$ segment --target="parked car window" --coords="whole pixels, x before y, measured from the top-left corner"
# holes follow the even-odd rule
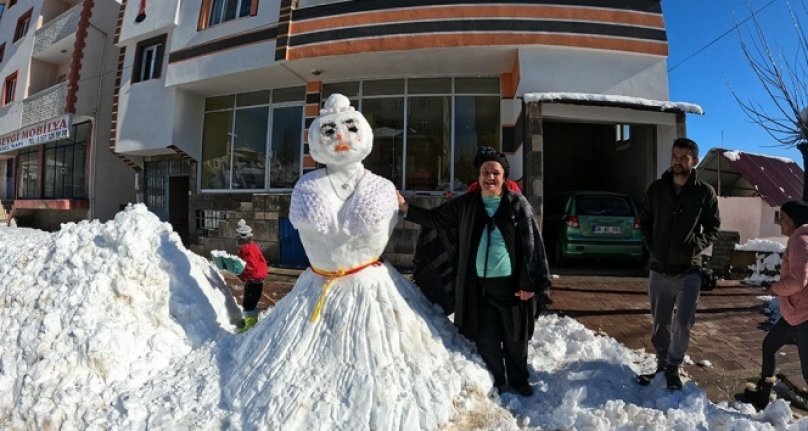
[[[617,196],[604,196],[585,195],[578,196],[576,205],[577,215],[601,215],[624,216],[634,216],[634,209],[630,202],[624,198]]]

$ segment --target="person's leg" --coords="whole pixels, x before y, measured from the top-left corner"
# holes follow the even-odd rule
[[[502,323],[500,313],[496,306],[486,297],[482,297],[480,303],[478,321],[478,333],[475,342],[478,352],[493,376],[495,385],[500,388],[504,387],[507,383],[503,361],[502,342],[501,336],[502,330]]]
[[[808,384],[808,322],[805,322],[792,327],[792,332],[797,344],[803,378],[806,384]]]
[[[680,366],[684,360],[685,355],[689,346],[691,330],[695,322],[698,302],[700,294],[701,279],[699,273],[689,273],[675,278],[672,288],[678,290],[675,301],[676,307],[671,326],[671,338],[668,353],[668,365]]]
[[[784,319],[780,318],[769,331],[765,337],[762,344],[762,357],[761,378],[774,377],[776,369],[776,353],[793,338],[792,328]]]
[[[249,313],[258,314],[256,309],[261,297],[263,288],[263,281],[246,281],[244,289],[244,294],[242,303],[242,307],[246,315]]]
[[[762,344],[762,362],[761,375],[753,389],[748,388],[743,392],[747,401],[754,405],[757,410],[762,410],[768,405],[772,388],[776,380],[775,376],[776,366],[776,353],[780,348],[794,339],[794,329],[784,319],[780,319],[769,331],[765,337]],[[802,356],[803,349],[800,350]],[[801,363],[804,362],[801,358]]]
[[[507,309],[502,310],[502,319],[509,319],[504,328],[503,339],[503,349],[506,371],[509,384],[523,395],[531,395],[525,393],[529,387],[528,381],[529,375],[527,360],[528,352],[528,338],[526,328],[523,328],[525,320],[533,317],[525,315],[526,308],[517,303]]]
[[[672,288],[668,277],[651,270],[649,278],[649,297],[653,322],[651,341],[656,351],[658,365],[663,366],[667,363],[670,340],[670,329],[676,296],[676,291]]]
[[[244,294],[242,302],[243,314],[242,312],[243,320],[242,332],[247,330],[254,326],[257,322],[258,314],[257,306],[261,298],[263,287],[263,281],[246,281],[244,289]]]

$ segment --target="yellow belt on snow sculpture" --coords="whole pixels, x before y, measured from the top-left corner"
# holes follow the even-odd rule
[[[327,293],[334,281],[339,278],[356,273],[370,266],[378,266],[382,264],[381,258],[377,258],[369,262],[350,269],[340,269],[336,271],[327,271],[311,266],[312,271],[317,274],[327,278],[327,279],[322,288],[314,309],[310,318],[310,322],[316,321],[319,317],[322,308],[324,304]]]

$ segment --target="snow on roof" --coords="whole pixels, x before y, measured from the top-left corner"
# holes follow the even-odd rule
[[[697,169],[701,178],[718,189],[719,175],[723,187],[740,187],[740,182],[736,178],[741,177],[751,188],[745,196],[758,195],[772,207],[777,207],[790,200],[801,199],[803,187],[803,170],[792,160],[788,158],[771,156],[763,154],[717,148],[713,148],[704,157]],[[730,162],[719,162],[717,155],[721,155],[723,159]],[[738,196],[730,192],[730,196]]]
[[[568,92],[541,92],[537,93],[527,93],[523,95],[525,103],[536,102],[577,103],[615,105],[637,109],[649,109],[665,111],[693,113],[703,115],[703,110],[699,105],[683,102],[661,101],[630,96],[614,95],[595,94]]]

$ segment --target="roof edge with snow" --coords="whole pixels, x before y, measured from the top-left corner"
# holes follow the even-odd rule
[[[525,102],[530,103],[566,103],[597,106],[601,106],[620,107],[633,109],[650,110],[665,112],[679,112],[703,115],[703,109],[698,105],[690,103],[682,102],[661,101],[636,97],[617,95],[594,94],[582,93],[556,92],[543,92],[539,93],[526,93],[523,97]]]

